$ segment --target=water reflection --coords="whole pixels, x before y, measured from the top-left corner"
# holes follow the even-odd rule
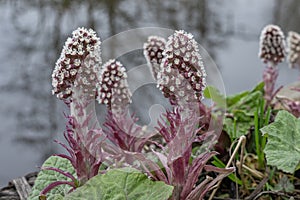
[[[283,1],[277,0],[276,0],[275,3],[273,15],[274,21],[274,23],[280,25],[285,32],[289,31],[293,31],[300,32],[299,20],[300,18],[300,1],[290,0]]]

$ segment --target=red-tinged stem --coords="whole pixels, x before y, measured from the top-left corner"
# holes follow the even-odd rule
[[[68,159],[72,164],[73,160],[70,156],[63,154],[55,154],[52,156],[56,156],[67,159]]]
[[[47,193],[56,187],[60,185],[69,185],[74,188],[76,188],[75,183],[68,181],[57,181],[55,182],[54,182],[50,184],[40,192],[40,196],[43,197],[45,197]]]
[[[57,140],[55,140],[53,141],[57,143],[66,149],[69,153],[71,156],[73,154],[73,150],[72,152],[71,148],[67,147],[66,145],[61,142]]]
[[[277,66],[273,63],[270,63],[269,66],[266,67],[263,73],[263,80],[265,84],[264,89],[264,96],[267,102],[267,106],[271,104],[272,98],[273,100],[274,94],[275,85],[278,75],[278,70]]]
[[[186,199],[200,199],[199,196],[201,196],[201,192],[202,192],[209,182],[213,180],[214,179],[210,177],[206,177],[206,179],[202,181],[199,185],[197,185],[187,197]]]
[[[74,182],[76,182],[76,178],[71,174],[68,172],[66,172],[60,169],[52,167],[43,167],[40,169],[45,170],[49,170],[57,172],[69,178]]]
[[[70,108],[71,116],[75,118],[80,125],[84,124],[86,126],[87,131],[93,129],[100,128],[100,126],[96,115],[95,106],[95,100],[86,97],[81,89],[74,87],[73,88],[73,97],[72,95],[73,100],[70,105]],[[87,124],[85,124],[84,123],[88,117],[90,119],[89,120]]]
[[[276,96],[276,94],[283,88],[282,84],[279,88],[278,87],[274,93],[273,92],[272,99]]]

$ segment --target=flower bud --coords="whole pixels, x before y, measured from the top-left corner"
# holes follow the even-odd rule
[[[169,37],[167,42],[163,60],[161,64],[161,69],[158,75],[158,86],[166,98],[169,98],[171,104],[176,105],[183,103],[190,102],[200,102],[203,97],[203,91],[206,85],[206,74],[200,53],[199,52],[198,46],[192,35],[187,33],[183,31],[177,31]]]
[[[119,62],[113,59],[112,59],[105,63],[102,67],[102,68],[100,76],[100,81],[98,85],[98,95],[97,99],[99,103],[108,105],[109,110],[110,109],[124,109],[124,107],[130,103],[131,103],[131,93],[128,86],[127,79],[127,75],[125,67]]]
[[[150,36],[147,41],[148,42],[144,43],[144,55],[146,59],[151,72],[154,79],[157,80],[157,75],[160,70],[160,65],[162,61],[163,56],[162,54],[165,48],[165,44],[166,42],[164,38],[155,36]]]
[[[262,30],[260,38],[260,48],[259,57],[266,63],[270,62],[275,64],[276,65],[284,60],[285,54],[285,46],[284,35],[280,28],[281,27],[279,27],[275,25],[268,25]]]
[[[288,63],[289,61],[291,67],[293,67],[297,64],[299,65],[300,44],[300,35],[298,33],[294,32],[289,32],[288,35],[287,39],[288,53],[288,57],[287,55]]]
[[[53,88],[52,92],[57,95],[58,98],[66,100],[68,99],[72,100],[72,95],[74,87],[78,88],[87,96],[94,97],[96,92],[95,86],[98,81],[97,74],[99,70],[99,66],[101,62],[100,51],[100,38],[97,37],[95,32],[91,29],[88,30],[84,28],[79,28],[72,32],[72,38],[68,38],[64,46],[60,57],[56,63],[56,65],[52,75],[52,84]]]

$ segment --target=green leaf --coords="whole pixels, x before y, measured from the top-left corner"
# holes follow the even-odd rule
[[[257,84],[254,89],[253,88],[252,92],[259,91],[263,92],[264,90],[264,84],[265,86],[264,82],[260,82],[259,84],[258,82],[258,86]]]
[[[39,195],[42,190],[51,183],[56,181],[69,180],[71,180],[57,172],[50,170],[41,170],[39,173],[31,192],[31,193],[28,199],[31,200],[39,200]],[[75,176],[76,178],[74,169],[69,160],[56,156],[51,156],[46,160],[42,166],[43,167],[54,167],[70,173],[74,176]],[[47,200],[52,200],[63,199],[63,196],[72,188],[68,185],[61,185],[56,187],[48,193],[47,194]]]
[[[224,121],[224,128],[232,140],[236,139],[234,138],[239,138],[240,136],[245,135],[249,132],[250,127],[254,125],[253,120],[250,116],[248,121],[242,121],[236,118],[232,119],[230,118],[226,118]]]
[[[216,103],[216,105],[222,108],[225,108],[226,106],[226,101],[224,95],[222,95],[218,89],[213,86],[210,85],[206,87],[204,91],[204,97],[212,100],[212,101]]]
[[[244,97],[248,95],[250,93],[254,93],[258,91],[262,93],[263,93],[264,83],[265,82],[261,82],[251,91],[246,91],[230,96],[229,96],[226,98],[227,106],[230,107],[237,103],[238,102]]]
[[[245,91],[234,95],[229,96],[226,98],[227,106],[229,107],[235,104],[239,101],[240,101],[240,99],[244,97],[248,94],[249,94],[249,91]]]
[[[105,174],[100,174],[96,176],[91,179],[84,185],[78,188],[73,192],[69,194],[65,197],[65,200],[80,200],[84,199],[95,200],[125,200],[129,199],[136,200],[142,200],[146,199],[157,200],[165,200],[169,198],[172,194],[173,187],[165,184],[166,183],[155,181],[155,182],[147,178],[147,176],[143,174],[136,170],[129,168],[125,168],[123,169],[116,169],[110,170]]]
[[[260,129],[262,133],[268,135],[268,140],[264,151],[266,155],[267,163],[270,165],[275,166],[279,169],[283,170],[285,172],[291,173],[295,172],[300,161],[300,119],[298,119],[288,112],[286,111],[279,111],[276,117],[274,122]]]
[[[237,102],[233,105],[228,108],[231,112],[235,114],[237,112],[243,113],[249,116],[254,116],[254,112],[256,111],[257,107],[259,104],[260,99],[263,97],[262,92],[258,91],[255,91],[248,94],[242,98]]]
[[[275,191],[279,191],[290,192],[290,193],[294,191],[295,189],[294,185],[291,182],[285,174],[279,181],[279,183],[275,185],[274,189]]]
[[[248,133],[251,126],[254,126],[254,114],[258,107],[263,96],[262,92],[260,91],[253,90],[253,92],[248,93],[244,96],[242,97],[232,105],[228,107],[228,111],[232,116],[233,117],[229,117],[224,120],[224,128],[229,135],[232,140]]]

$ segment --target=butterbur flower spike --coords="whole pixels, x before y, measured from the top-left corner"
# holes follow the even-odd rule
[[[150,136],[146,135],[142,129],[142,127],[135,125],[138,120],[134,115],[128,115],[128,106],[131,102],[131,97],[132,95],[129,89],[127,81],[127,75],[125,67],[119,62],[113,59],[112,59],[105,63],[102,67],[100,78],[100,82],[98,85],[98,95],[97,99],[99,103],[106,104],[108,108],[107,116],[104,124],[104,132],[107,136],[109,140],[119,148],[123,150],[134,152],[141,152],[145,144],[148,140]]]
[[[144,55],[147,61],[147,63],[151,71],[152,75],[155,80],[157,80],[157,76],[160,70],[160,65],[162,61],[163,56],[163,52],[165,49],[166,40],[164,38],[156,36],[150,36],[147,41],[148,42],[144,43],[143,50],[144,48]]]
[[[164,57],[161,64],[161,70],[158,74],[158,87],[162,92],[166,98],[169,98],[171,104],[176,105],[184,105],[189,102],[200,102],[203,97],[203,91],[206,85],[206,71],[205,71],[201,56],[199,52],[198,46],[192,35],[187,33],[183,31],[177,31],[169,37],[166,46],[164,53]]]
[[[79,28],[73,32],[72,37],[67,39],[64,46],[60,57],[56,63],[56,65],[52,75],[53,94],[56,94],[59,99],[68,100],[72,100],[72,95],[74,92],[74,88],[79,88],[83,94],[88,97],[95,98],[96,91],[95,86],[98,81],[97,76],[101,62],[100,51],[100,38],[97,37],[95,32],[91,29],[88,30],[84,28]]]
[[[68,142],[68,146],[57,141],[60,144],[68,151],[69,155],[61,154],[57,155],[70,161],[76,171],[77,179],[68,173],[56,168],[44,168],[44,170],[50,170],[55,171],[67,177],[72,179],[72,181],[57,181],[50,184],[41,192],[41,197],[45,199],[45,194],[58,185],[65,184],[72,186],[72,191],[97,174],[103,158],[102,143],[105,139],[102,129],[99,127],[94,107],[94,101],[96,94],[96,85],[98,82],[98,75],[100,68],[101,61],[100,54],[100,40],[92,29],[79,28],[73,32],[71,38],[68,38],[63,49],[60,57],[57,62],[52,75],[53,94],[56,94],[58,98],[70,103],[70,111],[71,115],[66,118],[68,118],[67,129],[65,133],[65,138]]]
[[[279,27],[275,25],[268,25],[262,30],[260,38],[260,49],[259,56],[262,60],[264,63],[268,63],[263,73],[263,80],[265,84],[264,89],[264,96],[267,102],[267,105],[271,105],[270,104],[273,98],[276,94],[278,92],[274,92],[275,86],[276,81],[278,76],[278,71],[277,64],[283,61],[285,57],[285,48],[284,35],[280,28],[281,27]]]
[[[259,57],[266,63],[270,62],[276,65],[284,60],[285,54],[285,46],[284,35],[280,28],[281,27],[279,27],[275,25],[268,25],[262,30],[260,38],[260,46]]]
[[[112,59],[105,63],[102,67],[102,68],[100,76],[100,81],[98,85],[98,95],[97,99],[99,103],[108,105],[109,110],[116,110],[114,111],[124,110],[124,109],[127,105],[131,103],[131,93],[128,86],[127,79],[127,75],[125,67],[118,61]]]
[[[299,57],[300,51],[300,35],[297,33],[292,31],[288,33],[287,41],[288,51],[287,59],[291,67],[300,66],[300,61]]]

